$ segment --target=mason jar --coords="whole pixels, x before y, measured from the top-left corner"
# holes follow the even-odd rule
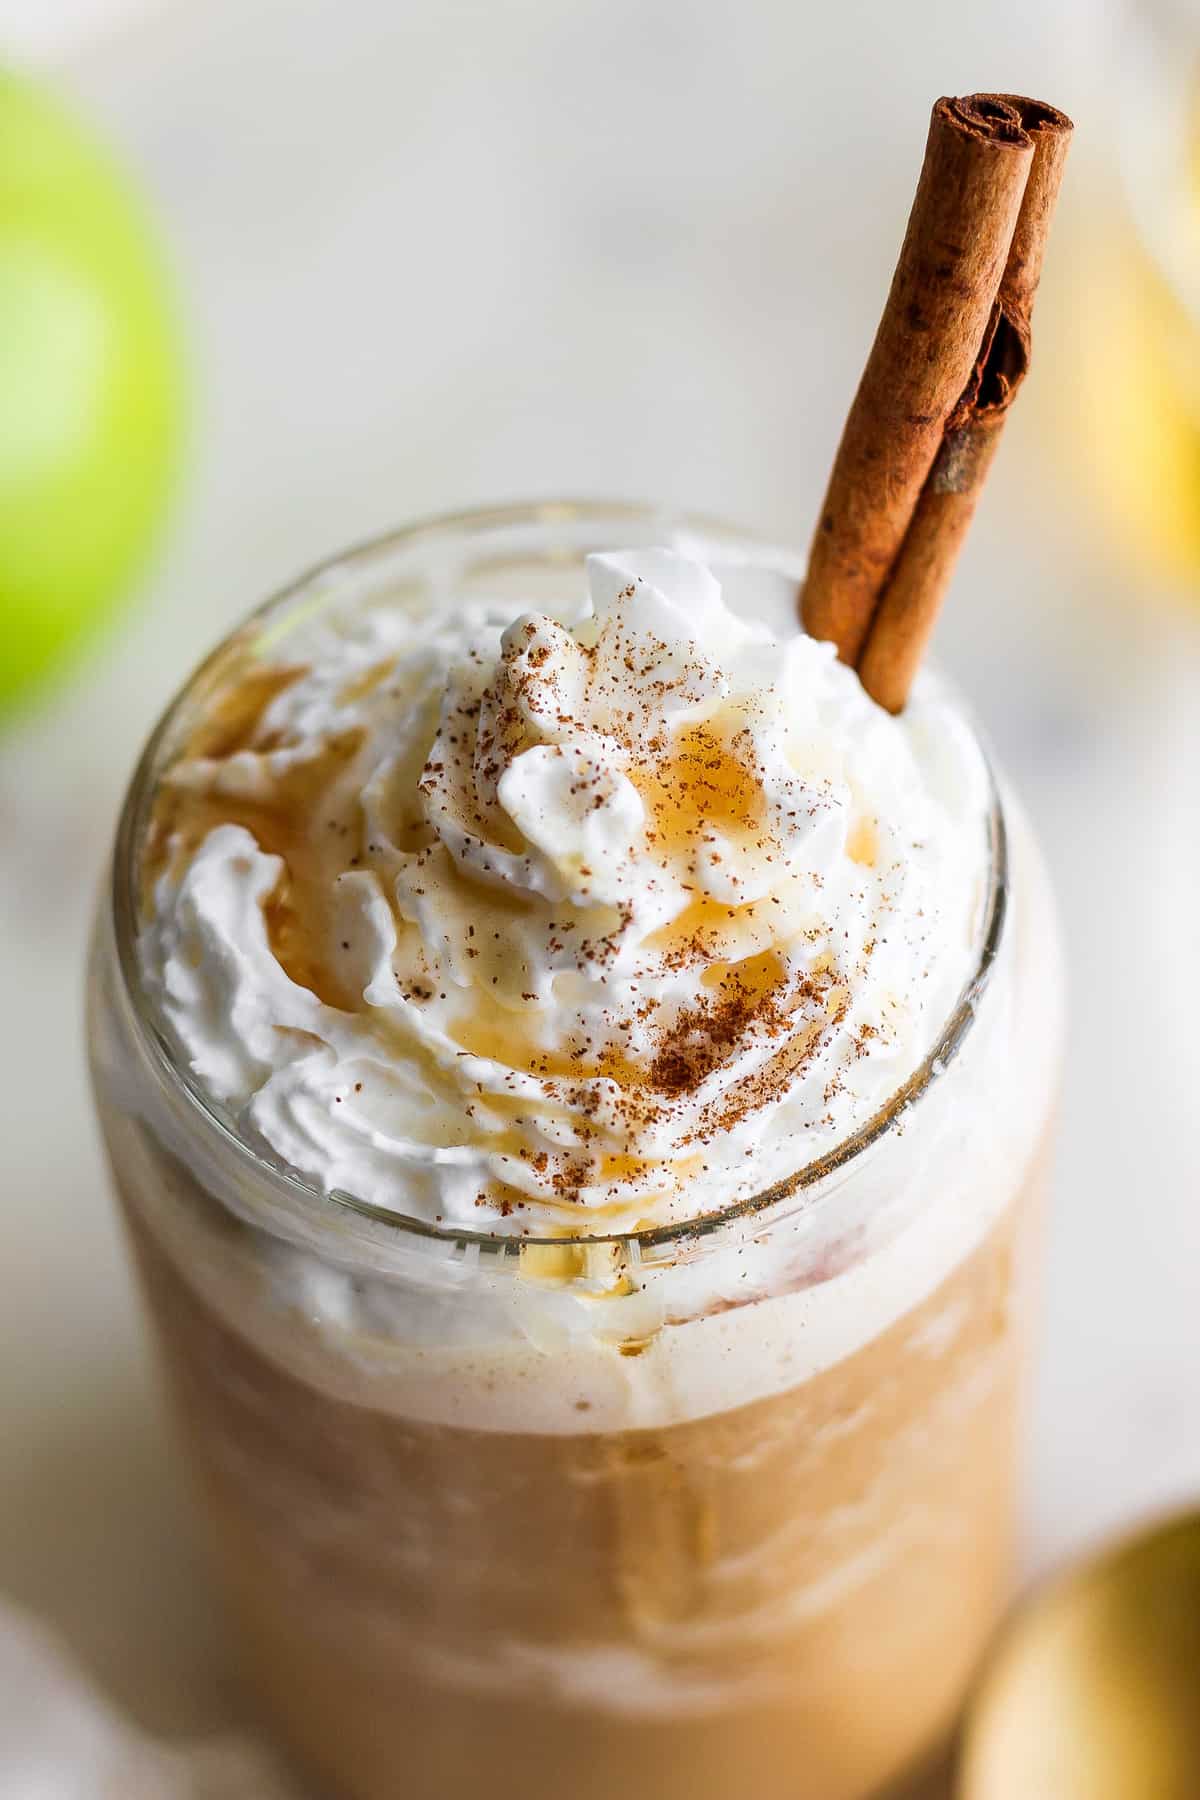
[[[994,781],[981,825],[989,860],[968,981],[923,1063],[856,1134],[748,1200],[689,1220],[621,1234],[542,1239],[439,1226],[350,1192],[323,1192],[248,1138],[199,1082],[141,972],[145,834],[162,772],[237,666],[276,665],[300,623],[386,603],[422,622],[477,594],[538,605],[577,585],[584,554],[611,546],[697,541],[792,568],[788,554],[648,508],[557,504],[473,513],[424,523],[332,560],[265,605],[194,675],[150,739],[125,802],[91,956],[89,1018],[94,1089],[118,1195],[211,1531],[213,1555],[248,1677],[285,1747],[333,1794],[356,1800],[489,1794],[500,1800],[732,1800],[862,1800],[937,1749],[1005,1598],[1012,1557],[1014,1479],[1029,1275],[1060,1054],[1061,992],[1053,913],[1029,831]]]

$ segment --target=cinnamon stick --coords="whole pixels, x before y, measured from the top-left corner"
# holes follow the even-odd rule
[[[967,387],[950,417],[935,463],[923,488],[895,564],[876,607],[857,669],[864,687],[881,706],[894,713],[903,708],[947,590],[1012,403],[1027,373],[1031,351],[1030,318],[1043,263],[1049,227],[1062,176],[1072,128],[1066,116],[1047,105],[1013,96],[995,96],[1017,110],[1023,128],[1033,140],[1033,158],[991,321]]]
[[[1000,424],[1028,366],[1030,310],[1071,125],[1057,110],[1019,97],[981,94],[935,103],[918,190],[885,311],[842,438],[814,539],[802,599],[802,620],[810,634],[835,641],[841,660],[859,666],[867,689],[893,708],[902,704],[992,456]]]

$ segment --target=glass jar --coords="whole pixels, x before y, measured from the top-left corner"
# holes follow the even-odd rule
[[[857,1800],[920,1759],[942,1738],[1005,1595],[1011,1553],[1015,1438],[1028,1256],[1056,1083],[1061,1003],[1052,910],[1029,834],[992,792],[988,875],[971,980],[926,1061],[856,1136],[754,1199],[684,1225],[562,1242],[437,1228],[343,1193],[324,1194],[250,1144],[197,1083],[140,978],[139,855],[158,775],[236,658],[277,662],[290,629],[317,610],[406,605],[415,617],[474,593],[545,605],[571,591],[588,550],[689,540],[792,566],[746,539],[637,508],[563,504],[483,512],[421,524],[321,567],[271,602],[197,672],[151,739],[128,794],[95,936],[89,985],[94,1087],[116,1184],[211,1524],[217,1564],[253,1682],[286,1745],[337,1794],[362,1800],[477,1793],[534,1800],[791,1798]]]

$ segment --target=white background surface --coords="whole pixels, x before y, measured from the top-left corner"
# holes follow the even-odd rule
[[[12,42],[55,54],[55,75],[121,146],[156,201],[191,317],[198,389],[194,475],[167,558],[126,630],[0,747],[0,1115],[6,1170],[0,1225],[0,1591],[56,1628],[102,1689],[146,1729],[169,1736],[215,1730],[240,1717],[88,1118],[78,1024],[85,925],[123,782],[144,731],[194,658],[246,607],[323,552],[430,509],[555,492],[659,497],[803,541],[881,303],[917,172],[928,106],[937,93],[986,86],[1044,93],[1077,116],[1081,139],[1058,229],[1039,367],[1007,437],[941,636],[942,653],[972,693],[1042,833],[1064,909],[1073,993],[1073,1025],[1027,1487],[1031,1570],[1152,1507],[1200,1494],[1200,1209],[1191,1125],[1200,1078],[1200,655],[1194,618],[1117,570],[1098,516],[1063,475],[1071,423],[1054,376],[1085,298],[1073,252],[1104,182],[1106,15],[1093,4],[798,5],[764,0],[520,0],[416,6],[377,0],[204,0],[136,10],[80,40],[7,2]]]

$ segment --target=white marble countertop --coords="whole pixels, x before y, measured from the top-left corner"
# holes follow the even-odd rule
[[[80,1047],[81,970],[88,913],[123,782],[143,732],[190,664],[239,612],[321,553],[431,508],[549,493],[653,495],[803,540],[879,308],[918,164],[926,109],[938,90],[1027,85],[1098,121],[1097,72],[1080,46],[1087,0],[1006,7],[1008,38],[953,0],[907,8],[630,0],[395,8],[382,0],[208,0],[204,6],[160,4],[64,56],[58,76],[120,143],[156,199],[182,277],[198,358],[195,474],[165,564],[123,632],[0,745],[1,1119],[8,1157],[0,1237],[0,1592],[54,1628],[105,1693],[144,1729],[168,1738],[226,1728],[240,1717],[90,1123]],[[1149,1509],[1200,1494],[1200,1325],[1195,1300],[1200,1224],[1192,1124],[1200,1081],[1200,647],[1197,620],[1116,573],[1100,520],[1063,482],[1044,366],[1038,393],[1017,410],[940,639],[1017,779],[1045,842],[1065,915],[1074,1016],[1027,1483],[1030,1569]],[[1066,256],[1052,276],[1049,317],[1072,306]],[[1062,232],[1080,230],[1069,190]]]

